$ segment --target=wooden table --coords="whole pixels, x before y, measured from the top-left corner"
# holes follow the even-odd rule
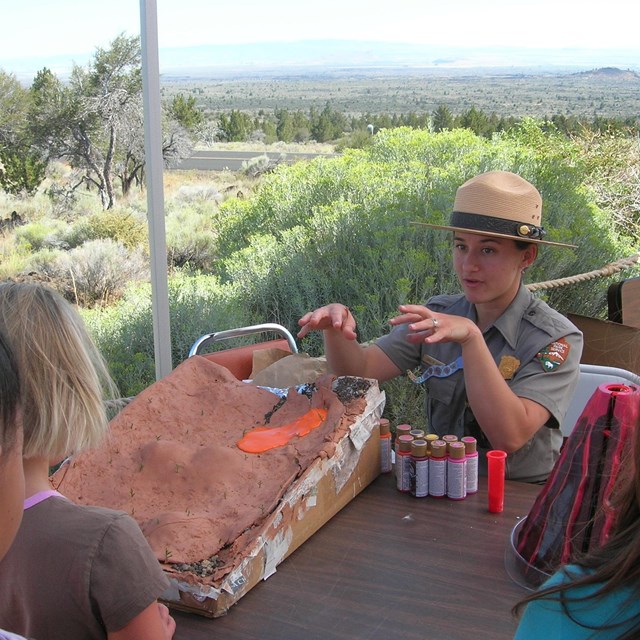
[[[507,481],[504,512],[499,515],[487,512],[486,479],[480,478],[480,491],[462,501],[428,498],[417,499],[397,491],[390,474],[378,478],[278,567],[278,571],[239,600],[224,617],[213,619],[174,611],[177,624],[176,640],[215,638],[246,640],[371,640],[396,638],[406,640],[511,639],[517,625],[509,610],[526,592],[511,581],[504,569],[504,552],[512,527],[527,514],[541,486]]]

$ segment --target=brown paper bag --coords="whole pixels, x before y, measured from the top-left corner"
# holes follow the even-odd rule
[[[292,355],[291,351],[278,348],[265,348],[256,350],[253,353],[253,357],[252,370],[250,378],[253,380],[257,374],[279,360],[285,357]]]
[[[308,354],[302,353],[292,354],[286,351],[275,349],[267,349],[254,353],[254,367],[251,382],[255,385],[283,389],[300,384],[315,382],[319,377],[329,372],[325,357],[311,358]],[[262,367],[269,358],[267,351],[280,352],[271,354],[271,362]],[[259,353],[259,362],[256,362],[256,357]]]

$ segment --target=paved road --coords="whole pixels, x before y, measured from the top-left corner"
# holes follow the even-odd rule
[[[283,159],[287,162],[293,163],[299,160],[310,159],[320,156],[325,157],[333,157],[340,154],[298,153],[264,152],[224,151],[199,151],[194,153],[191,157],[182,161],[175,169],[180,170],[194,170],[221,171],[226,169],[232,171],[239,171],[242,167],[242,163],[254,158],[265,155],[274,160]]]

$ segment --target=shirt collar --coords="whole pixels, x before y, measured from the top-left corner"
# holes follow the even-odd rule
[[[532,294],[525,286],[521,284],[516,296],[512,302],[503,313],[495,322],[493,326],[501,333],[511,348],[515,348],[518,338],[519,330],[522,318],[531,302]]]

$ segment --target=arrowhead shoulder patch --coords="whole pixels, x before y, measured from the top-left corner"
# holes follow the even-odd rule
[[[567,358],[571,347],[564,337],[548,345],[537,354],[536,357],[541,364],[544,371],[552,371],[560,367]]]

